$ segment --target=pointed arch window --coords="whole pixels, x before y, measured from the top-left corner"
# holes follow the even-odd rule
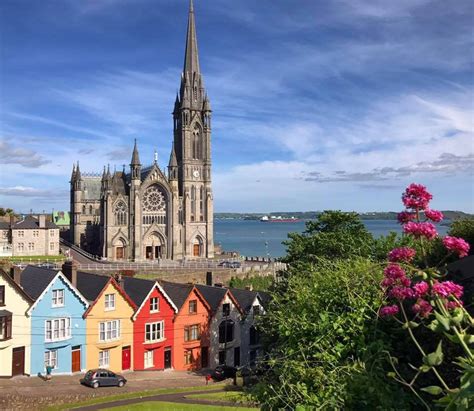
[[[121,201],[116,204],[114,211],[115,219],[115,225],[118,226],[123,226],[127,224],[127,208],[124,202],[122,201]]]
[[[191,188],[191,219],[193,222],[196,214],[196,187],[193,185]]]
[[[192,155],[193,159],[201,159],[202,157],[202,144],[201,133],[200,129],[197,125],[194,129],[192,137]]]
[[[204,212],[204,199],[205,193],[204,188],[202,185],[200,188],[200,195],[199,200],[200,200],[199,204],[200,212],[200,220],[202,221],[205,219],[203,218]]]

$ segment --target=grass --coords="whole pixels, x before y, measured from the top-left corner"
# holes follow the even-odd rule
[[[93,398],[81,402],[56,405],[46,408],[45,411],[52,411],[69,410],[75,408],[105,403],[122,400],[153,396],[163,394],[172,394],[184,392],[214,390],[221,388],[223,391],[226,385],[218,385],[215,384],[207,386],[200,386],[177,388],[162,388],[140,391]]]
[[[135,411],[152,411],[156,410],[177,411],[204,411],[208,410],[213,411],[255,411],[256,408],[235,407],[229,406],[214,406],[210,405],[188,404],[182,404],[166,402],[145,402],[143,403],[139,403],[132,405],[128,405],[121,407],[110,408],[106,408],[105,410],[112,411],[126,411],[130,410]]]
[[[0,259],[9,262],[15,262],[13,263],[20,262],[40,262],[38,261],[45,262],[49,261],[54,262],[61,261],[65,260],[65,256],[61,255],[56,255],[52,256],[21,256],[7,257],[3,257]]]
[[[199,399],[213,401],[219,401],[232,402],[244,404],[249,403],[249,398],[245,393],[238,391],[222,391],[224,392],[197,394],[187,395],[186,398],[195,399]]]

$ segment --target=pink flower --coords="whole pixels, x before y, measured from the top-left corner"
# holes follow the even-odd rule
[[[404,225],[404,231],[406,234],[410,234],[417,238],[424,237],[430,240],[434,239],[438,235],[435,227],[432,223],[424,222],[409,222]]]
[[[425,212],[425,214],[426,218],[434,222],[440,222],[442,221],[444,217],[442,212],[435,210],[426,209]]]
[[[379,311],[379,315],[382,317],[392,316],[396,315],[399,311],[399,309],[397,305],[392,305],[390,306],[386,306],[382,307]]]
[[[404,224],[408,222],[413,221],[416,217],[417,216],[413,213],[405,211],[398,213],[397,217],[398,221],[400,224]]]
[[[418,299],[416,303],[412,306],[412,311],[420,315],[420,316],[425,318],[429,316],[429,315],[433,309],[432,305],[427,301],[422,299]]]
[[[459,257],[463,257],[467,256],[470,248],[470,246],[464,239],[450,236],[446,236],[443,240],[443,243],[446,248],[450,251],[457,253]]]
[[[427,191],[425,186],[419,184],[411,183],[406,189],[402,197],[403,204],[408,208],[417,210],[422,209],[426,209],[428,205],[430,200],[432,199],[432,195]]]
[[[463,306],[463,302],[461,301],[448,301],[445,305],[445,306],[448,310],[452,310],[457,308]]]
[[[429,289],[429,285],[425,281],[421,281],[417,283],[413,286],[413,289],[416,297],[421,297],[428,293]]]
[[[394,280],[390,278],[384,278],[381,283],[381,285],[383,288],[387,288],[392,286],[394,284]]]
[[[394,286],[389,292],[389,296],[398,300],[401,301],[408,298],[412,298],[415,296],[414,292],[411,288],[403,286]]]
[[[408,262],[412,261],[416,253],[417,252],[413,249],[408,247],[399,247],[401,248],[396,248],[391,251],[388,255],[388,259],[392,262],[396,262],[401,261]]]
[[[443,282],[437,282],[432,286],[432,290],[434,294],[444,298],[448,297],[452,295],[458,299],[462,297],[463,291],[463,287],[451,281],[445,281]]]
[[[384,273],[385,277],[394,280],[406,277],[406,274],[402,267],[401,268],[399,264],[391,263],[384,269]]]

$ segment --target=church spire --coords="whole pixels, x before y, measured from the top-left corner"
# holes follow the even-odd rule
[[[200,74],[199,58],[197,41],[195,20],[194,11],[193,0],[190,0],[189,11],[186,46],[185,59],[184,64],[183,73],[188,73],[192,79],[194,73]]]
[[[140,161],[139,156],[137,145],[137,141],[135,138],[135,142],[132,156],[131,165],[132,166],[137,166],[141,165]]]

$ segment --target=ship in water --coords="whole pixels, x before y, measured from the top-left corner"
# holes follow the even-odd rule
[[[287,223],[292,223],[301,221],[301,219],[296,218],[293,216],[288,218],[280,216],[268,216],[264,215],[260,220],[262,222],[268,222]]]

